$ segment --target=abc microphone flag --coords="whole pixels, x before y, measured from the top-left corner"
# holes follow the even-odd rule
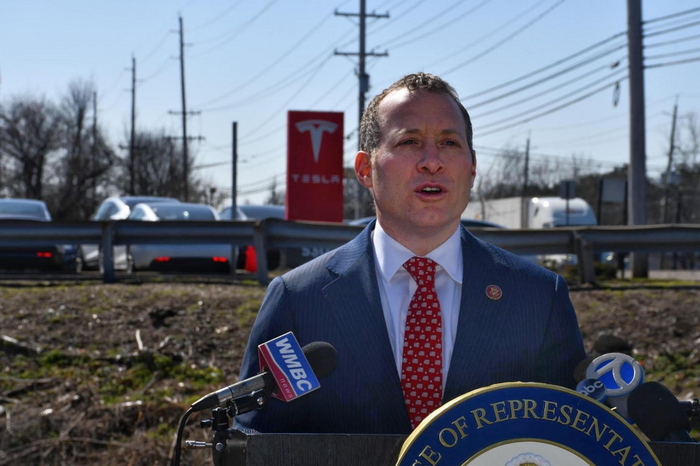
[[[292,332],[289,332],[257,346],[261,371],[268,371],[275,379],[276,387],[272,393],[273,397],[288,402],[319,388],[320,384],[300,346]]]

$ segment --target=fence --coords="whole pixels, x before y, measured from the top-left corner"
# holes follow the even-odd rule
[[[256,221],[186,222],[152,222],[114,221],[101,223],[93,222],[66,224],[61,223],[15,222],[3,223],[0,229],[0,246],[31,246],[49,243],[62,244],[99,244],[103,253],[103,279],[105,283],[115,282],[113,245],[155,244],[231,244],[233,253],[237,247],[254,246],[258,263],[257,279],[264,285],[270,280],[265,251],[269,248],[280,249],[310,247],[334,248],[351,241],[363,228],[334,223],[286,221],[275,218]],[[700,225],[649,225],[620,227],[567,227],[539,230],[509,230],[490,228],[469,229],[477,237],[509,251],[519,254],[576,254],[582,283],[596,281],[593,269],[593,254],[604,252],[667,252],[700,251]],[[232,265],[235,265],[235,254],[231,254]]]

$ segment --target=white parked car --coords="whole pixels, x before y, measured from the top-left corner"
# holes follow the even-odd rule
[[[131,273],[139,270],[172,271],[206,273],[229,273],[232,248],[230,244],[140,244],[127,246],[127,272]],[[142,203],[135,206],[127,220],[158,222],[177,221],[216,221],[220,218],[213,208],[204,204],[180,203]]]
[[[179,202],[175,198],[151,196],[124,196],[120,197],[110,197],[104,200],[90,220],[95,221],[124,220],[129,216],[133,207],[140,203]],[[100,249],[99,245],[89,244],[84,244],[79,247],[76,262],[76,270],[79,274],[83,269],[102,269]],[[125,246],[115,246],[113,252],[115,270],[125,270],[127,266]]]

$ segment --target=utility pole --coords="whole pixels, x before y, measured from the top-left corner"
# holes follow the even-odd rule
[[[135,178],[135,109],[136,87],[136,61],[134,56],[132,54],[132,86],[131,90],[132,94],[131,121],[131,128],[129,152],[129,194],[134,196],[135,192],[134,182]]]
[[[629,225],[643,225],[647,224],[646,211],[646,175],[644,85],[643,47],[642,24],[642,11],[641,0],[627,0],[628,40],[628,57],[630,104],[630,163],[628,175],[628,181]],[[640,253],[632,253],[630,257],[632,277],[639,278],[648,277],[648,255]]]
[[[528,182],[529,170],[529,161],[530,139],[529,135],[526,144],[525,156],[524,173],[524,180],[522,193],[522,197],[525,198],[527,195]]]
[[[182,139],[183,155],[183,176],[184,190],[183,199],[186,203],[189,199],[189,167],[188,144],[189,140],[203,140],[203,136],[191,137],[187,137],[187,119],[188,115],[197,115],[202,112],[192,111],[188,113],[186,105],[184,54],[184,37],[183,20],[180,15],[179,20],[180,52],[181,88],[182,108],[182,112],[169,111],[169,114],[180,114],[182,117],[182,137],[179,138],[173,137],[166,138],[171,140],[178,139]]]
[[[665,174],[663,200],[664,198],[663,210],[662,223],[667,223],[668,205],[668,198],[670,179],[672,164],[673,154],[675,147],[675,132],[677,116],[678,102],[677,97],[675,102],[672,118],[672,124],[670,138],[670,145],[668,155],[668,159],[667,168]]]
[[[372,52],[366,53],[366,18],[389,18],[389,13],[377,14],[373,11],[370,15],[366,13],[366,0],[360,0],[360,13],[342,13],[335,10],[335,16],[359,17],[359,52],[341,52],[335,51],[333,54],[343,56],[359,56],[359,68],[357,73],[359,81],[358,132],[358,150],[360,150],[360,125],[365,107],[365,94],[369,89],[369,76],[366,72],[365,63],[367,56],[388,56],[388,52],[378,53]],[[360,211],[362,192],[362,187],[358,181],[356,185],[355,208],[355,219],[360,218]]]
[[[93,115],[92,136],[91,159],[90,170],[92,177],[92,200],[91,210],[96,206],[97,168],[96,158],[97,156],[97,92],[93,91]]]
[[[181,16],[179,17],[180,35],[180,57],[181,79],[182,111],[183,144],[183,167],[184,189],[184,200],[188,202],[189,192],[188,180],[189,170],[188,151],[187,128],[187,113],[186,108],[185,85],[184,58],[184,40],[183,21]]]
[[[237,122],[233,122],[232,127],[232,193],[231,216],[232,220],[236,220],[237,204]]]

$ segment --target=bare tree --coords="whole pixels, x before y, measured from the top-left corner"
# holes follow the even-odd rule
[[[53,168],[56,175],[51,197],[47,202],[57,218],[64,220],[86,220],[95,209],[97,200],[94,195],[89,195],[93,186],[97,186],[99,181],[115,164],[116,156],[112,148],[108,145],[100,128],[94,128],[89,120],[95,93],[93,83],[80,80],[76,80],[70,83],[68,91],[62,100],[59,110],[61,145],[64,150],[63,156],[57,162]]]
[[[12,99],[7,109],[0,107],[0,148],[3,158],[11,160],[10,167],[6,167],[5,182],[7,183],[6,190],[10,195],[42,200],[45,173],[48,157],[59,148],[60,138],[60,124],[57,111],[54,105],[43,97],[39,98],[27,96]]]
[[[149,195],[181,198],[184,191],[183,180],[183,157],[182,146],[171,138],[166,137],[164,130],[154,132],[150,131],[138,131],[135,136],[135,153],[134,170],[135,175],[134,184],[136,195]],[[128,161],[122,159],[112,181],[118,190],[125,193],[129,191],[129,176]],[[195,202],[201,202],[206,200],[207,196],[206,190],[199,178],[190,175],[189,184],[190,201]]]

